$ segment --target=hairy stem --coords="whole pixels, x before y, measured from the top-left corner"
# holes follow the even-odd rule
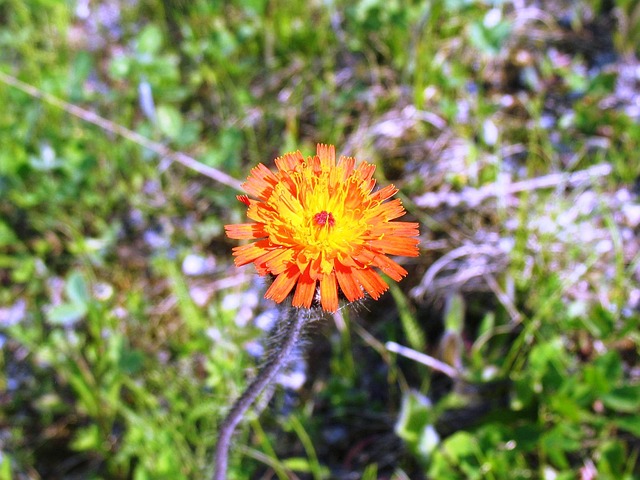
[[[300,340],[307,318],[304,314],[304,310],[292,309],[286,319],[283,327],[276,332],[278,343],[269,359],[253,381],[235,402],[220,427],[218,439],[216,447],[213,480],[225,480],[226,478],[229,450],[232,436],[238,424],[242,419],[249,408],[267,385],[271,383],[278,373],[286,364],[292,352]]]

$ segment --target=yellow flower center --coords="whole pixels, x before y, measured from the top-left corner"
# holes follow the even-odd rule
[[[319,257],[328,274],[332,268],[331,261],[342,254],[347,255],[353,253],[355,247],[362,244],[362,237],[371,229],[362,214],[368,192],[364,192],[358,180],[352,177],[344,179],[342,168],[334,168],[330,171],[315,171],[302,165],[290,174],[290,182],[283,182],[277,185],[268,201],[273,208],[273,217],[266,224],[265,229],[273,243],[293,247],[296,252],[293,260],[301,266]]]

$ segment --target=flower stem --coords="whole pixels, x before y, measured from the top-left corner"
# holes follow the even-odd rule
[[[283,326],[276,331],[278,343],[275,347],[269,359],[253,381],[235,402],[220,427],[216,448],[213,480],[225,480],[226,478],[229,450],[232,436],[238,424],[242,419],[249,408],[267,385],[271,383],[278,373],[286,364],[292,352],[301,338],[308,316],[304,315],[305,309],[290,309]]]

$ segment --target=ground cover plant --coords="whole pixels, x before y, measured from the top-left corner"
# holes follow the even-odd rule
[[[243,421],[233,441],[228,478],[328,479],[513,478],[640,478],[640,364],[639,360],[640,252],[640,74],[637,2],[339,1],[176,2],[3,0],[0,11],[0,479],[195,479],[211,477],[218,427],[230,404],[253,378],[271,346],[265,340],[274,326],[274,303],[262,298],[268,286],[250,267],[235,267],[223,226],[245,222],[238,187],[253,166],[294,150],[311,156],[317,143],[331,143],[341,153],[375,164],[378,183],[397,185],[409,220],[420,224],[420,257],[397,259],[409,275],[377,301],[363,299],[315,322],[298,354]]]

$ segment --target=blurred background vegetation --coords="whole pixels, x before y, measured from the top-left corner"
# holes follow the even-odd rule
[[[0,70],[243,181],[251,167],[294,149],[311,155],[317,142],[335,143],[339,152],[378,164],[377,180],[398,185],[410,218],[421,222],[422,256],[403,260],[411,275],[377,302],[367,301],[317,323],[304,349],[236,435],[229,476],[235,479],[640,479],[640,287],[640,160],[640,5],[636,0],[540,1],[443,0],[403,2],[399,0],[319,1],[0,0]],[[258,368],[274,318],[273,304],[262,300],[264,284],[250,267],[234,268],[222,225],[244,221],[236,191],[3,82],[0,89],[0,479],[200,479],[210,475],[217,423]],[[459,372],[455,379],[386,350],[389,341],[445,361]]]

